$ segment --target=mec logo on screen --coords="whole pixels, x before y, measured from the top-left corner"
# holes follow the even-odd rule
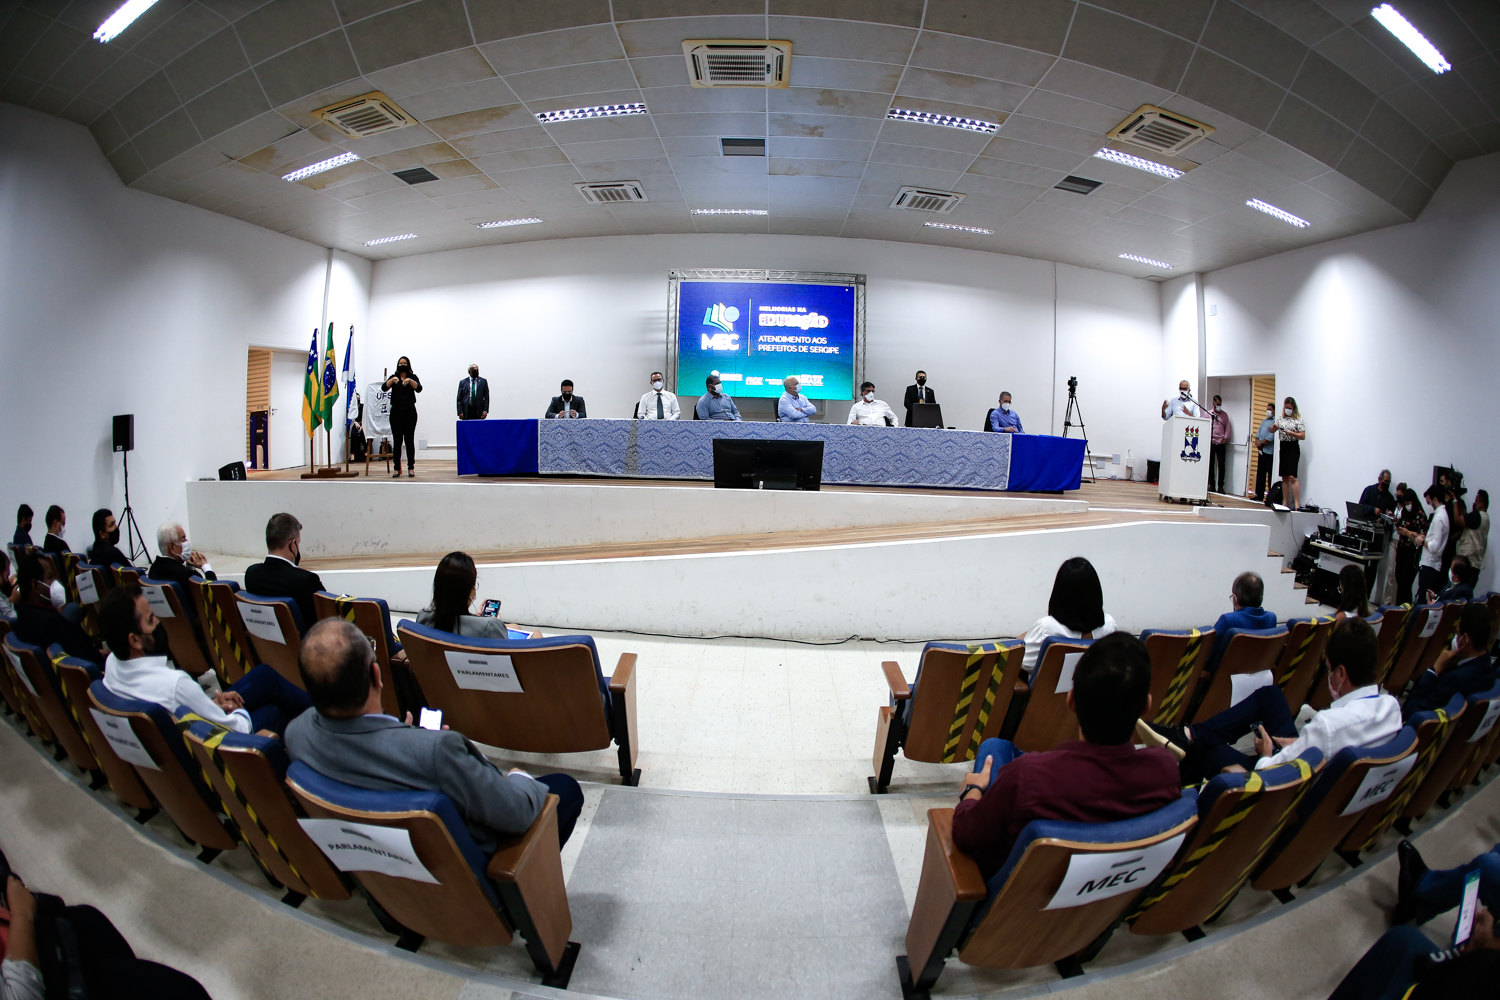
[[[706,310],[703,325],[717,328],[723,332],[711,335],[701,334],[700,350],[738,350],[738,334],[734,332],[734,323],[741,317],[737,307],[717,302]]]

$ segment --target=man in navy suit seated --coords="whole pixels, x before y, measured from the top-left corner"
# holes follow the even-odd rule
[[[317,619],[313,595],[324,588],[318,575],[299,567],[301,555],[300,543],[301,523],[290,513],[277,513],[269,519],[266,529],[266,543],[268,554],[264,562],[248,566],[245,575],[245,592],[255,596],[289,597],[295,600],[300,613],[303,634]]]
[[[1487,606],[1479,603],[1470,603],[1463,607],[1453,645],[1440,653],[1432,665],[1416,682],[1403,708],[1403,715],[1407,720],[1416,712],[1429,711],[1446,706],[1455,693],[1467,697],[1488,690],[1496,680],[1493,662],[1487,652],[1490,640],[1491,620]]]

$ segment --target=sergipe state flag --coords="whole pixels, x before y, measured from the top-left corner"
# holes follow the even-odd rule
[[[302,415],[308,438],[313,437],[315,428],[321,423],[322,414],[319,396],[320,382],[318,378],[318,331],[315,327],[312,337],[304,383],[304,395]]]
[[[339,397],[338,374],[334,342],[333,323],[330,322],[327,330],[326,349],[323,361],[319,400],[324,427],[331,433],[332,429],[336,402]]]
[[[351,324],[343,369],[343,380],[345,384],[346,402],[346,431],[351,423],[358,419],[358,404],[356,388],[356,371],[354,361],[354,347],[353,343],[354,329]]]

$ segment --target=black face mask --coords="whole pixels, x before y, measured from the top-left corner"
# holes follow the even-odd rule
[[[572,397],[572,392],[563,392],[560,397],[565,401],[570,401]]]
[[[399,365],[398,368],[398,374],[409,374],[411,370],[409,366],[405,365]]]
[[[108,540],[111,545],[116,545],[120,539],[121,535],[120,529],[118,527],[108,534]]]
[[[916,383],[919,385],[924,385],[927,380],[925,376],[920,376],[916,378]]]

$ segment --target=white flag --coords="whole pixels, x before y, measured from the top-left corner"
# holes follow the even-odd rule
[[[346,386],[347,409],[346,416],[346,426],[359,418],[359,404],[356,392],[356,377],[354,361],[354,347],[353,343],[354,329],[351,325],[344,362],[343,373],[343,380]]]

